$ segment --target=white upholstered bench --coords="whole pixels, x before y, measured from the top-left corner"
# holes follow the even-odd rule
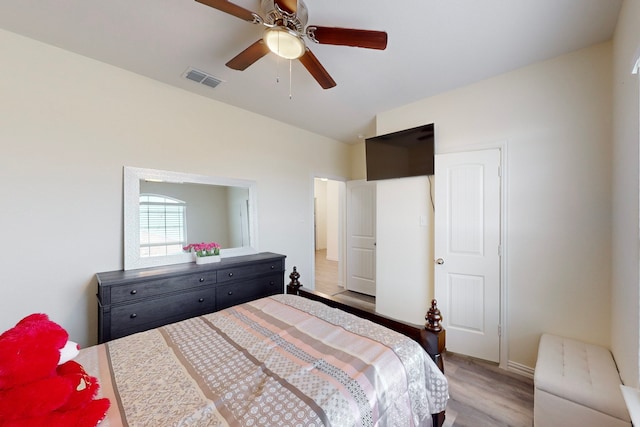
[[[534,377],[534,427],[586,427],[591,426],[606,427],[631,426],[631,421],[620,388],[621,381],[613,357],[607,348],[553,335],[544,334],[540,341]]]

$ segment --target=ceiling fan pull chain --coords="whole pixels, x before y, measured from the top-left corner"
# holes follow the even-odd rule
[[[291,101],[292,97],[292,60],[289,60],[289,98]]]
[[[276,83],[280,83],[280,74],[281,68],[280,70],[281,62],[281,58],[279,57],[277,57],[276,62]]]

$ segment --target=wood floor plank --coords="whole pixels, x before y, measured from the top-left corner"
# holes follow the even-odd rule
[[[326,259],[326,250],[317,250],[315,254],[315,290],[330,295],[334,295],[345,290],[342,286],[338,285],[339,282],[338,277],[338,262]]]
[[[450,399],[447,408],[447,419],[444,425],[449,427],[484,426],[500,427],[504,426],[523,427],[531,427],[533,423],[533,379],[501,369],[494,363],[482,361],[465,356],[446,352],[444,359],[445,363],[445,374],[449,382]]]

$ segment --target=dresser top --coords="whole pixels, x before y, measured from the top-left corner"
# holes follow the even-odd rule
[[[143,280],[159,276],[170,277],[193,273],[212,271],[236,266],[237,264],[248,263],[254,263],[266,261],[287,258],[283,255],[269,252],[264,252],[255,254],[222,258],[220,262],[199,265],[194,262],[169,265],[130,270],[118,270],[106,272],[101,272],[96,274],[99,286],[105,284],[113,285],[123,282],[130,282],[138,280]]]

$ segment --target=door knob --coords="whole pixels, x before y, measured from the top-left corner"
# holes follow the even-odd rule
[[[435,261],[437,265],[442,265],[444,264],[444,260],[441,258],[439,258]]]

